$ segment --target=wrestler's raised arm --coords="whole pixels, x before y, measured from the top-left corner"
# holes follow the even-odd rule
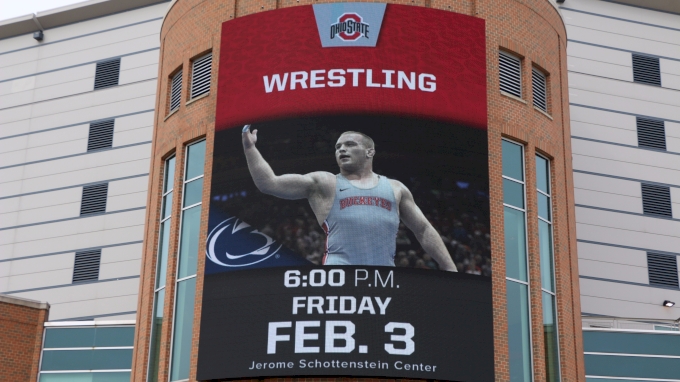
[[[418,206],[416,205],[412,194],[408,188],[399,182],[399,186],[401,197],[399,203],[400,218],[408,228],[412,230],[425,252],[431,256],[438,264],[440,269],[448,271],[457,272],[457,269],[440,236],[424,215]]]
[[[242,138],[244,150],[250,173],[256,186],[261,192],[281,198],[286,199],[298,199],[309,198],[318,186],[319,174],[313,173],[303,175],[299,174],[286,174],[277,176],[258,150],[255,146],[257,139],[257,130],[250,131],[250,124],[243,127]]]

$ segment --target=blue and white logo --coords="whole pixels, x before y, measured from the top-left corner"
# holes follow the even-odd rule
[[[245,267],[259,263],[278,254],[282,247],[282,245],[275,242],[272,238],[252,227],[243,221],[233,217],[223,221],[214,228],[209,234],[207,240],[206,256],[215,264],[225,267]]]

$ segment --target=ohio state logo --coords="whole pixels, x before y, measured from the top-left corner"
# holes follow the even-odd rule
[[[355,41],[362,37],[368,38],[369,29],[369,25],[363,22],[362,17],[356,13],[345,13],[339,17],[337,23],[331,25],[330,34],[331,39],[337,37],[344,41]]]

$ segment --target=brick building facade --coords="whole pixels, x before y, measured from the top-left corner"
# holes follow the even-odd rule
[[[550,160],[553,219],[560,373],[563,381],[584,381],[584,374],[576,245],[566,63],[566,30],[558,11],[549,0],[415,0],[387,2],[451,11],[484,19],[486,23],[488,127],[495,366],[496,381],[510,381],[504,243],[502,163],[502,139],[508,139],[524,146],[525,159],[541,154]],[[161,30],[161,47],[145,235],[132,372],[132,381],[147,380],[155,287],[165,160],[174,155],[177,166],[172,183],[175,190],[181,190],[183,183],[182,165],[187,145],[206,138],[204,185],[210,185],[213,151],[217,80],[216,69],[219,65],[221,26],[223,22],[254,13],[317,3],[313,1],[238,0],[178,0],[171,4]],[[531,346],[534,382],[546,381],[541,281],[536,193],[526,191],[529,275],[530,290]],[[163,323],[160,332],[158,380],[168,380],[175,293],[181,198],[175,195],[170,229]],[[522,89],[521,98],[499,92],[499,51],[509,52],[521,59]],[[213,72],[210,94],[188,101],[192,60],[212,51]],[[547,73],[547,113],[532,106],[532,67]],[[195,380],[201,311],[200,304],[194,304],[192,341],[189,380]],[[171,78],[182,70],[182,93],[180,107],[170,112]],[[205,256],[198,256],[195,301],[201,301]],[[526,160],[526,190],[536,190],[536,168],[533,160]],[[201,230],[198,243],[206,242],[208,207],[201,210]],[[203,187],[203,205],[207,205],[211,189]]]
[[[0,300],[0,355],[3,365],[0,369],[0,380],[11,381],[33,381],[37,380],[42,345],[43,325],[48,320],[49,304],[26,299],[1,295]]]

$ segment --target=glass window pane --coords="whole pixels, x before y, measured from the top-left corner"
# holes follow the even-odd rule
[[[554,290],[553,255],[551,225],[539,219],[538,223],[539,227],[539,238],[540,260],[542,288],[554,293]]]
[[[589,352],[616,353],[644,354],[665,355],[680,356],[680,335],[657,334],[635,333],[609,332],[591,331],[583,331],[584,343],[584,351]]]
[[[524,193],[523,188],[524,186],[520,183],[515,182],[507,179],[503,179],[504,199],[504,203],[515,206],[519,208],[524,208]]]
[[[585,367],[587,375],[639,378],[678,379],[678,370],[680,370],[680,359],[676,358],[661,358],[616,356],[593,355],[585,354]]]
[[[503,157],[502,159],[503,175],[522,181],[524,181],[523,173],[522,146],[503,140],[502,143]]]
[[[131,372],[102,372],[100,373],[55,373],[41,374],[40,377],[39,382],[129,382],[131,377]]]
[[[505,216],[504,221],[506,261],[506,276],[515,279],[523,281],[527,281],[526,237],[524,213],[509,207],[505,207]]]
[[[203,178],[200,178],[186,184],[185,186],[183,207],[185,207],[201,202],[202,193],[203,185]]]
[[[551,221],[551,217],[550,198],[549,198],[543,194],[537,192],[538,200],[538,215],[542,218]]]
[[[547,194],[550,194],[549,185],[549,178],[548,173],[549,175],[548,161],[544,158],[536,155],[536,164],[537,184],[537,188]]]
[[[160,346],[161,332],[163,320],[163,312],[165,293],[165,289],[161,289],[160,291],[156,292],[154,302],[154,313],[151,331],[149,365],[148,382],[158,382],[159,360]]]
[[[94,346],[95,328],[91,327],[92,328],[47,328],[45,332],[44,348],[61,348],[84,347],[90,347]]]
[[[161,234],[159,238],[160,245],[159,246],[158,262],[157,266],[156,283],[156,289],[161,287],[165,285],[166,281],[167,264],[170,232],[171,218],[161,224]]]
[[[528,286],[511,281],[506,281],[507,293],[508,333],[508,346],[510,362],[510,382],[531,382],[532,378],[531,370],[530,327],[528,306]]]
[[[132,349],[96,349],[94,350],[66,350],[44,351],[41,366],[41,370],[45,371],[62,370],[95,370],[130,369],[132,361]]]
[[[134,333],[135,329],[133,325],[126,327],[97,327],[95,331],[95,347],[110,347],[129,346],[133,346],[134,342]]]
[[[546,377],[546,382],[556,382],[560,381],[559,368],[557,323],[555,309],[555,297],[548,293],[542,292],[543,297],[542,302],[543,314],[544,342]]]
[[[163,194],[164,193],[165,193],[173,188],[175,169],[175,157],[172,158],[166,161],[166,165]]]
[[[197,264],[197,257],[199,249],[199,240],[201,205],[200,205],[184,211],[182,220],[182,224],[180,238],[179,265],[178,279],[196,274]]]
[[[191,347],[194,305],[195,289],[195,277],[178,283],[176,305],[175,322],[172,351],[171,366],[171,381],[186,379],[189,377],[189,370],[191,355]]]
[[[131,377],[131,372],[107,373],[93,373],[93,382],[126,382],[130,381]]]
[[[161,219],[164,219],[170,215],[172,207],[172,197],[173,193],[171,192],[164,197],[163,196],[163,201],[162,214]]]
[[[197,176],[202,175],[204,171],[205,147],[205,140],[198,143],[192,145],[188,147],[187,164],[186,169],[185,180],[193,179]]]

